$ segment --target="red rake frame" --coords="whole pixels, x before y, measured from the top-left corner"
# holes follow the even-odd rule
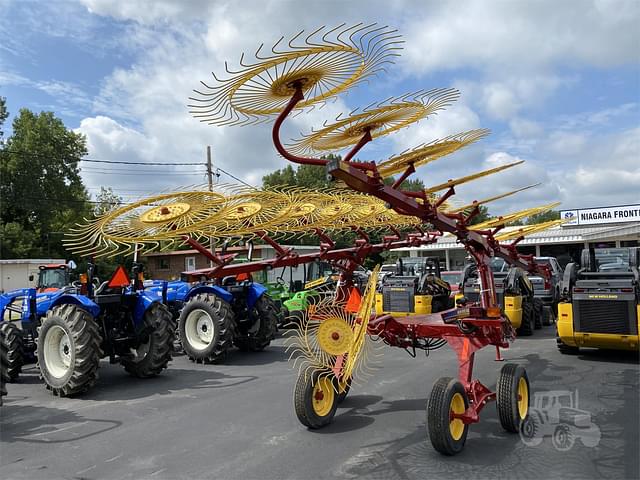
[[[284,121],[295,107],[304,97],[301,85],[293,85],[295,92],[287,105],[274,122],[272,133],[273,142],[277,152],[292,163],[325,166],[327,174],[330,178],[342,181],[354,190],[372,195],[384,201],[398,213],[418,217],[439,231],[452,233],[476,261],[481,287],[480,306],[484,316],[467,317],[455,323],[445,323],[441,314],[417,315],[400,318],[386,315],[371,319],[368,329],[370,334],[379,336],[392,346],[404,348],[410,347],[414,339],[444,339],[458,355],[458,376],[467,393],[470,405],[463,414],[455,415],[466,424],[478,422],[480,412],[488,401],[495,400],[496,394],[478,380],[473,380],[473,366],[476,351],[488,345],[496,346],[496,360],[501,360],[500,347],[507,348],[515,333],[508,319],[502,314],[496,318],[486,316],[486,311],[498,309],[493,276],[489,263],[492,257],[500,257],[510,264],[549,278],[549,271],[546,266],[535,263],[532,255],[522,255],[516,251],[516,244],[523,239],[519,238],[510,245],[503,245],[494,237],[503,225],[491,230],[473,231],[468,228],[470,220],[480,213],[477,206],[467,215],[460,213],[449,214],[438,211],[438,207],[455,193],[455,186],[451,186],[438,200],[432,202],[424,192],[410,192],[399,189],[402,182],[415,172],[414,164],[409,164],[397,181],[391,186],[385,185],[377,170],[375,162],[357,162],[352,160],[359,150],[373,139],[367,129],[360,140],[342,159],[329,160],[292,155],[284,148],[280,140],[280,129]]]

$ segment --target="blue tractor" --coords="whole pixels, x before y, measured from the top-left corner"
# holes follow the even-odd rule
[[[250,276],[240,279],[230,275],[218,282],[205,279],[196,282],[172,281],[167,284],[167,304],[178,324],[178,334],[184,351],[191,360],[200,363],[222,363],[233,344],[242,351],[260,351],[267,347],[275,336],[278,320],[278,309],[275,303],[267,293],[267,289],[262,285],[253,281]],[[161,287],[161,282],[155,281],[145,290],[158,292]]]
[[[175,329],[175,323],[166,304],[166,283],[153,291],[143,290],[139,265],[134,267],[134,279],[132,283],[125,270],[120,266],[111,279],[95,287],[92,281],[96,268],[90,263],[87,274],[81,276],[80,283],[54,291],[36,294],[35,289],[15,291],[0,297],[0,312],[4,320],[6,308],[15,309],[16,299],[20,299],[20,315],[19,322],[7,322],[15,327],[19,323],[23,342],[23,351],[34,351],[42,379],[47,387],[56,395],[69,396],[85,392],[97,382],[100,358],[109,357],[110,363],[120,363],[128,373],[140,378],[152,377],[161,373],[171,359]]]

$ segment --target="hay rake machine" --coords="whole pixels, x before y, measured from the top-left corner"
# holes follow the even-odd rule
[[[450,154],[488,135],[488,130],[472,130],[423,144],[381,162],[354,160],[368,142],[408,126],[442,110],[457,100],[459,91],[449,88],[415,92],[366,106],[293,140],[286,148],[280,139],[281,124],[291,115],[310,110],[391,66],[403,43],[396,31],[383,26],[358,24],[349,28],[343,24],[331,29],[322,27],[308,34],[300,32],[287,42],[281,37],[267,54],[260,45],[252,63],[242,55],[238,71],[227,68],[227,79],[214,76],[212,84],[202,82],[189,104],[193,116],[202,122],[217,126],[254,124],[273,120],[272,138],[276,151],[291,163],[324,166],[327,176],[349,187],[320,193],[298,190],[232,192],[221,200],[215,192],[200,192],[190,201],[185,192],[173,197],[147,199],[126,211],[113,213],[76,230],[67,245],[79,252],[107,255],[133,250],[133,245],[149,250],[168,248],[179,243],[188,243],[216,263],[213,268],[191,272],[194,277],[215,278],[246,273],[262,268],[293,266],[317,259],[331,261],[343,271],[334,297],[310,308],[290,344],[302,362],[294,394],[295,411],[302,424],[314,429],[331,423],[339,401],[345,397],[351,385],[366,368],[368,337],[377,337],[389,345],[415,352],[418,348],[428,352],[449,345],[458,356],[458,379],[443,377],[434,384],[427,407],[427,428],[433,446],[441,453],[451,455],[462,451],[470,424],[478,421],[481,410],[495,399],[501,424],[507,431],[518,432],[529,411],[529,382],[524,367],[507,363],[500,372],[495,393],[473,376],[475,352],[489,345],[496,347],[496,359],[501,361],[500,348],[508,348],[516,333],[496,302],[495,287],[489,261],[495,255],[527,271],[548,277],[547,267],[535,263],[532,256],[518,254],[516,247],[528,230],[504,243],[498,235],[506,223],[556,206],[548,205],[507,215],[481,225],[471,225],[482,204],[516,193],[508,192],[461,207],[451,204],[457,186],[514,167],[522,162],[516,162],[457,178],[418,192],[403,191],[402,184],[421,166]],[[378,271],[374,270],[363,293],[354,289],[351,277],[354,266],[373,253],[403,246],[417,246],[432,242],[445,231],[455,236],[476,262],[482,290],[478,302],[458,304],[454,309],[423,315],[372,315]],[[197,240],[211,236],[219,238],[255,237],[275,247],[276,258],[231,265],[232,255],[211,253]],[[320,252],[302,256],[280,245],[279,239],[306,234],[320,237]],[[338,250],[329,234],[348,228],[359,235],[352,247]],[[255,218],[267,202],[265,194],[283,200],[261,219]],[[373,244],[366,233],[368,229],[389,230],[381,243]],[[328,160],[311,156],[341,151],[350,148],[340,159]],[[399,229],[408,228],[412,232],[401,237]]]

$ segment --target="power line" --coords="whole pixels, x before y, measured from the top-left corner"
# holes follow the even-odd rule
[[[143,162],[121,161],[110,160],[90,158],[81,158],[79,159],[70,159],[74,161],[114,164],[139,165],[170,165],[175,166],[179,165],[190,166],[203,165],[202,162],[195,163],[191,162]],[[41,157],[48,158],[56,155],[41,154],[10,149],[3,149],[2,151],[35,157]]]

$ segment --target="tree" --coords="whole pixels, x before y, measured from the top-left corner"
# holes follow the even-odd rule
[[[527,218],[526,224],[530,225],[542,223],[549,221],[556,220],[560,219],[560,212],[557,210],[549,210],[549,211],[541,213],[532,215]]]
[[[6,106],[6,98],[4,97],[0,97],[0,144],[4,135],[3,127],[4,123],[8,117],[8,112]]]
[[[101,185],[101,191],[96,197],[96,203],[94,204],[93,211],[96,216],[102,215],[117,207],[123,203],[123,199],[119,196],[114,193],[111,187],[106,188]]]
[[[290,165],[263,176],[263,187],[291,186],[295,186],[316,189],[321,189],[333,186],[332,182],[327,179],[325,167],[323,166],[300,164],[295,169]],[[342,158],[339,156],[329,154],[320,158],[329,160]]]
[[[85,137],[67,129],[61,120],[55,117],[51,111],[37,114],[22,108],[13,121],[13,132],[4,145],[0,157],[0,201],[0,222],[3,234],[0,254],[5,258],[52,255],[63,256],[64,250],[61,245],[62,233],[75,223],[90,215],[88,195],[80,177],[78,163],[87,152]],[[20,249],[10,238],[18,233],[21,237]]]
[[[470,222],[471,225],[478,224],[486,221],[492,218],[493,218],[490,214],[488,209],[489,208],[484,205],[480,205],[479,208],[479,213],[475,217],[474,216]]]

